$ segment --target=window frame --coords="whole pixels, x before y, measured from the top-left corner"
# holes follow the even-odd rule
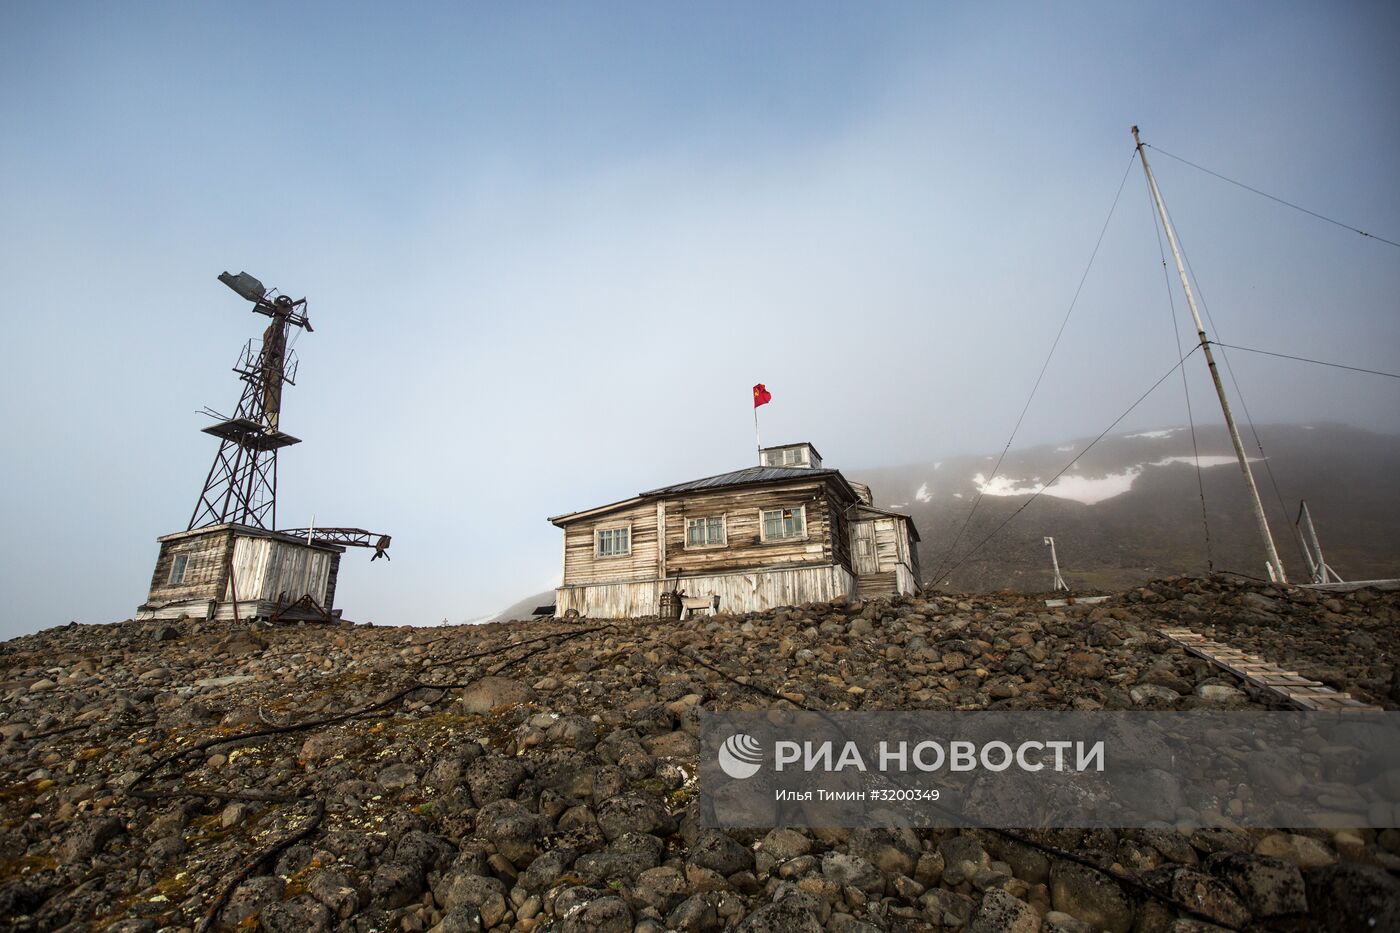
[[[765,466],[772,467],[802,467],[811,465],[807,455],[806,447],[798,446],[765,451]],[[780,462],[771,462],[775,454]],[[793,458],[790,462],[789,455]]]
[[[765,544],[804,540],[809,539],[809,531],[806,514],[806,504],[793,507],[762,508],[758,509],[758,518],[760,542]],[[769,536],[766,529],[765,513],[790,511],[799,513],[802,527],[801,534],[785,535],[774,537]]]
[[[172,555],[172,562],[166,585],[171,586],[184,585],[188,571],[190,554],[186,552],[179,552]]]
[[[686,516],[685,525],[684,550],[697,550],[714,549],[727,547],[727,513],[721,513],[717,515],[705,515],[694,517]],[[715,518],[719,518],[721,539],[719,542],[708,542],[708,525],[705,525],[707,542],[700,544],[692,544],[690,538],[691,522],[701,522],[706,523]]]
[[[632,553],[632,523],[614,524],[602,526],[597,526],[593,529],[594,549],[594,558],[600,560],[605,560],[630,557]],[[615,533],[620,531],[626,531],[626,550],[621,552],[604,554],[601,547],[602,540],[601,536],[604,532]]]

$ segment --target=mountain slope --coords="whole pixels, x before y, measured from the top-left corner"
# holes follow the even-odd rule
[[[999,474],[988,482],[996,457],[952,457],[931,463],[850,472],[851,477],[872,485],[878,504],[912,513],[922,537],[921,562],[926,580],[961,590],[1044,590],[1050,586],[1050,560],[1043,536],[1054,536],[1063,575],[1075,589],[1122,588],[1163,574],[1204,572],[1207,568],[1206,536],[1190,431],[1180,427],[1108,436],[1098,443],[1042,495],[1026,505],[1040,485],[1053,477],[1093,438],[1008,452]],[[1344,577],[1352,580],[1400,576],[1400,490],[1393,478],[1400,473],[1400,438],[1336,424],[1258,426],[1284,507],[1262,460],[1253,465],[1266,511],[1291,580],[1307,581],[1306,567],[1292,530],[1300,496],[1308,501],[1328,562]],[[1263,551],[1242,476],[1223,425],[1196,428],[1213,569],[1265,576]],[[953,544],[981,489],[983,496],[962,538]],[[1027,507],[999,532],[995,530],[1023,505]],[[987,544],[968,556],[990,534]]]

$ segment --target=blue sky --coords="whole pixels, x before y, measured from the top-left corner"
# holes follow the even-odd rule
[[[302,375],[283,408],[286,429],[306,440],[282,460],[281,524],[357,524],[395,534],[392,564],[348,558],[338,601],[352,618],[387,623],[457,621],[492,611],[557,581],[559,534],[543,517],[751,462],[750,385],[764,380],[776,398],[763,412],[765,440],[812,439],[832,465],[853,469],[1000,449],[1062,317],[1131,155],[1131,123],[1152,143],[1383,236],[1400,235],[1398,14],[1391,4],[514,4],[14,4],[0,8],[0,265],[11,354],[0,381],[9,440],[0,470],[0,577],[7,600],[0,634],[127,617],[144,596],[159,534],[184,528],[214,447],[196,410],[232,408],[239,387],[229,367],[260,322],[214,276],[243,269],[309,302],[316,332],[301,339]],[[1400,365],[1400,251],[1325,225],[1158,157],[1159,178],[1223,340],[1393,370]],[[1019,439],[1027,444],[1098,432],[1174,360],[1175,348],[1145,188],[1134,168],[1061,347]],[[1400,431],[1394,384],[1236,355],[1236,371],[1257,421],[1327,418]],[[1124,427],[1182,421],[1181,396],[1162,392]]]

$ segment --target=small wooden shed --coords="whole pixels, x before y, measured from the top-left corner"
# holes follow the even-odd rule
[[[720,611],[745,612],[849,596],[888,596],[919,591],[918,532],[909,516],[875,507],[868,487],[848,481],[838,470],[823,468],[820,455],[810,443],[764,448],[759,453],[760,465],[645,492],[631,498],[549,519],[563,531],[563,582],[556,592],[556,615],[613,618],[657,615],[661,592],[682,591],[691,596],[718,596]]]
[[[137,620],[172,619],[185,615],[198,619],[241,620],[280,618],[292,620],[331,617],[342,547],[239,524],[219,524],[159,537],[160,550],[147,601],[137,609]]]

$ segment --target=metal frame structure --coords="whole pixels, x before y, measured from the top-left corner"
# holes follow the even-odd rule
[[[386,552],[391,542],[391,536],[372,532],[361,528],[343,527],[313,527],[282,530],[278,533],[306,539],[308,544],[327,544],[351,547],[375,548],[375,554],[371,560],[381,557],[390,559]]]
[[[1298,516],[1295,522],[1295,527],[1298,531],[1303,553],[1309,569],[1312,584],[1346,583],[1325,561],[1320,543],[1306,501],[1301,499]]]
[[[271,318],[258,348],[249,340],[233,369],[245,383],[234,415],[202,430],[222,440],[186,530],[228,523],[242,524],[266,530],[276,529],[277,459],[281,449],[301,441],[279,429],[283,384],[294,384],[297,366],[295,355],[287,347],[287,330],[295,326],[311,332],[306,298],[295,300],[265,289],[259,281],[245,273],[234,276],[224,272],[219,279],[253,304],[253,311]]]

